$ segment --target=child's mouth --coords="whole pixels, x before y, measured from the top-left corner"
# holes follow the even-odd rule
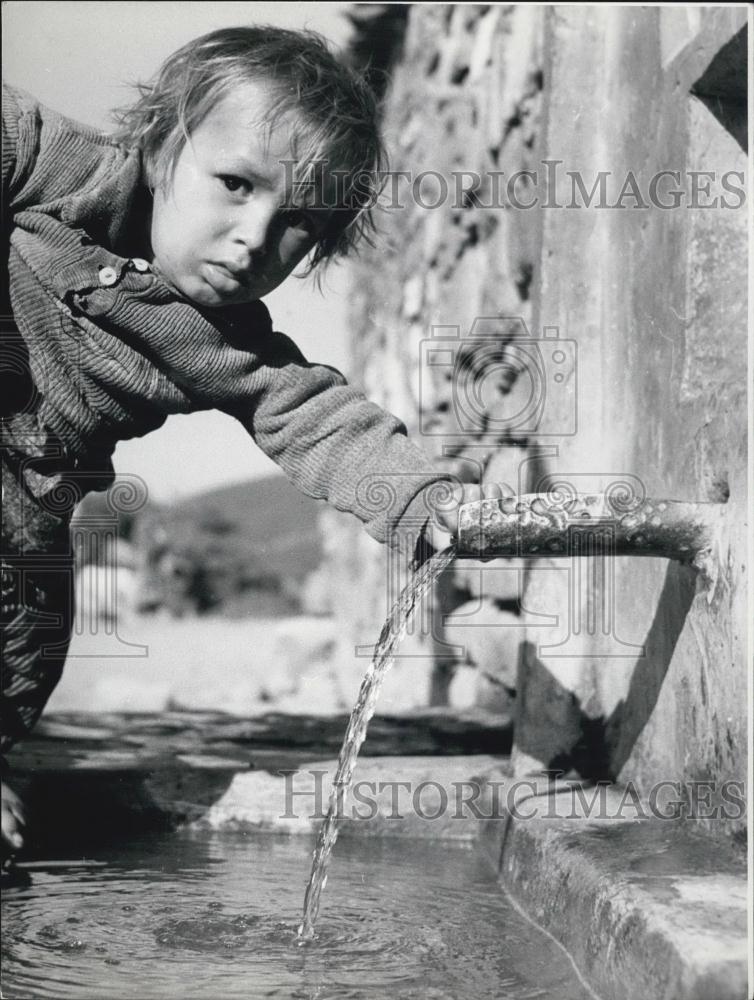
[[[220,295],[235,295],[241,290],[247,290],[245,275],[231,270],[225,265],[211,262],[206,262],[203,269],[205,278],[213,289]]]

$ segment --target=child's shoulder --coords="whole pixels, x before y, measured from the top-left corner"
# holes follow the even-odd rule
[[[3,78],[2,83],[2,103],[3,115],[18,118],[25,114],[36,114],[40,107],[40,103],[33,95]]]
[[[115,142],[103,131],[70,118],[46,106],[25,90],[3,81],[2,106],[3,130],[3,178],[6,191],[14,201],[19,198],[16,208],[24,207],[21,203],[53,200],[87,188],[119,163],[124,156]]]
[[[45,105],[29,92],[3,80],[2,85],[2,115],[4,128],[13,134],[17,132],[22,121],[27,128],[32,128],[52,138],[57,134],[76,136],[89,143],[99,146],[115,146],[114,141],[105,131],[72,118]]]
[[[28,123],[26,127],[36,128],[39,115],[39,103],[27,92],[10,84],[3,79],[2,84],[2,134],[3,156],[4,161],[19,144],[21,140],[20,134],[23,122]]]

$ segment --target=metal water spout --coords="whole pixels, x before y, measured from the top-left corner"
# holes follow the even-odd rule
[[[526,494],[496,499],[487,499],[461,505],[458,517],[457,555],[483,559],[498,557],[551,557],[600,554],[662,557],[694,565],[711,582],[717,578],[716,555],[725,504],[649,499],[618,491],[599,494],[580,494],[564,491],[550,493]]]

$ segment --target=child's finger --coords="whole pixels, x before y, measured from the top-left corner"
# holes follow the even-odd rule
[[[6,809],[20,825],[25,826],[27,821],[26,808],[22,799],[11,789],[10,790],[6,784],[3,788],[2,801],[2,810],[5,815]]]
[[[27,821],[26,812],[20,800],[16,799],[9,804],[9,810],[18,825],[23,828],[27,826]]]
[[[22,833],[22,828],[23,824],[19,824],[15,816],[13,816],[9,809],[3,806],[2,813],[2,839],[4,847],[10,848],[12,850],[20,850],[24,844],[24,839]],[[8,853],[4,849],[3,854]]]
[[[465,484],[462,486],[456,487],[455,494],[459,504],[463,504],[477,501],[482,498],[482,487],[478,484]]]
[[[24,844],[23,834],[27,824],[25,807],[22,799],[3,781],[2,786],[1,821],[2,839],[10,848],[18,850],[22,848]]]
[[[482,490],[483,494],[483,499],[501,499],[504,494],[503,488],[501,484],[496,482],[483,484]]]

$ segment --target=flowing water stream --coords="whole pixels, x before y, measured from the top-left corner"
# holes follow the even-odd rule
[[[586,1000],[589,996],[562,949],[536,929],[501,892],[488,861],[464,844],[343,839],[330,887],[333,905],[314,928],[331,853],[337,837],[340,808],[382,684],[417,603],[456,554],[452,546],[422,565],[402,592],[378,640],[347,729],[326,820],[320,830],[306,892],[304,920],[299,927],[300,893],[310,866],[307,844],[291,837],[214,835],[189,830],[121,840],[83,856],[23,862],[12,875],[3,874],[2,995],[10,1000],[115,1000],[131,995],[157,1000],[214,996],[230,1000],[259,996],[307,1000],[362,1000],[394,995],[409,1000],[454,1000],[461,995],[487,1000]]]
[[[457,552],[454,544],[436,554],[416,569],[390,612],[375,647],[375,651],[360,688],[341,749],[329,801],[327,814],[320,830],[313,858],[312,870],[305,894],[303,919],[299,931],[300,940],[312,939],[319,909],[321,894],[326,884],[328,866],[338,834],[338,823],[344,798],[351,783],[357,757],[365,738],[369,722],[373,715],[384,678],[394,661],[397,648],[404,637],[416,604],[420,602],[432,584],[450,563]]]

